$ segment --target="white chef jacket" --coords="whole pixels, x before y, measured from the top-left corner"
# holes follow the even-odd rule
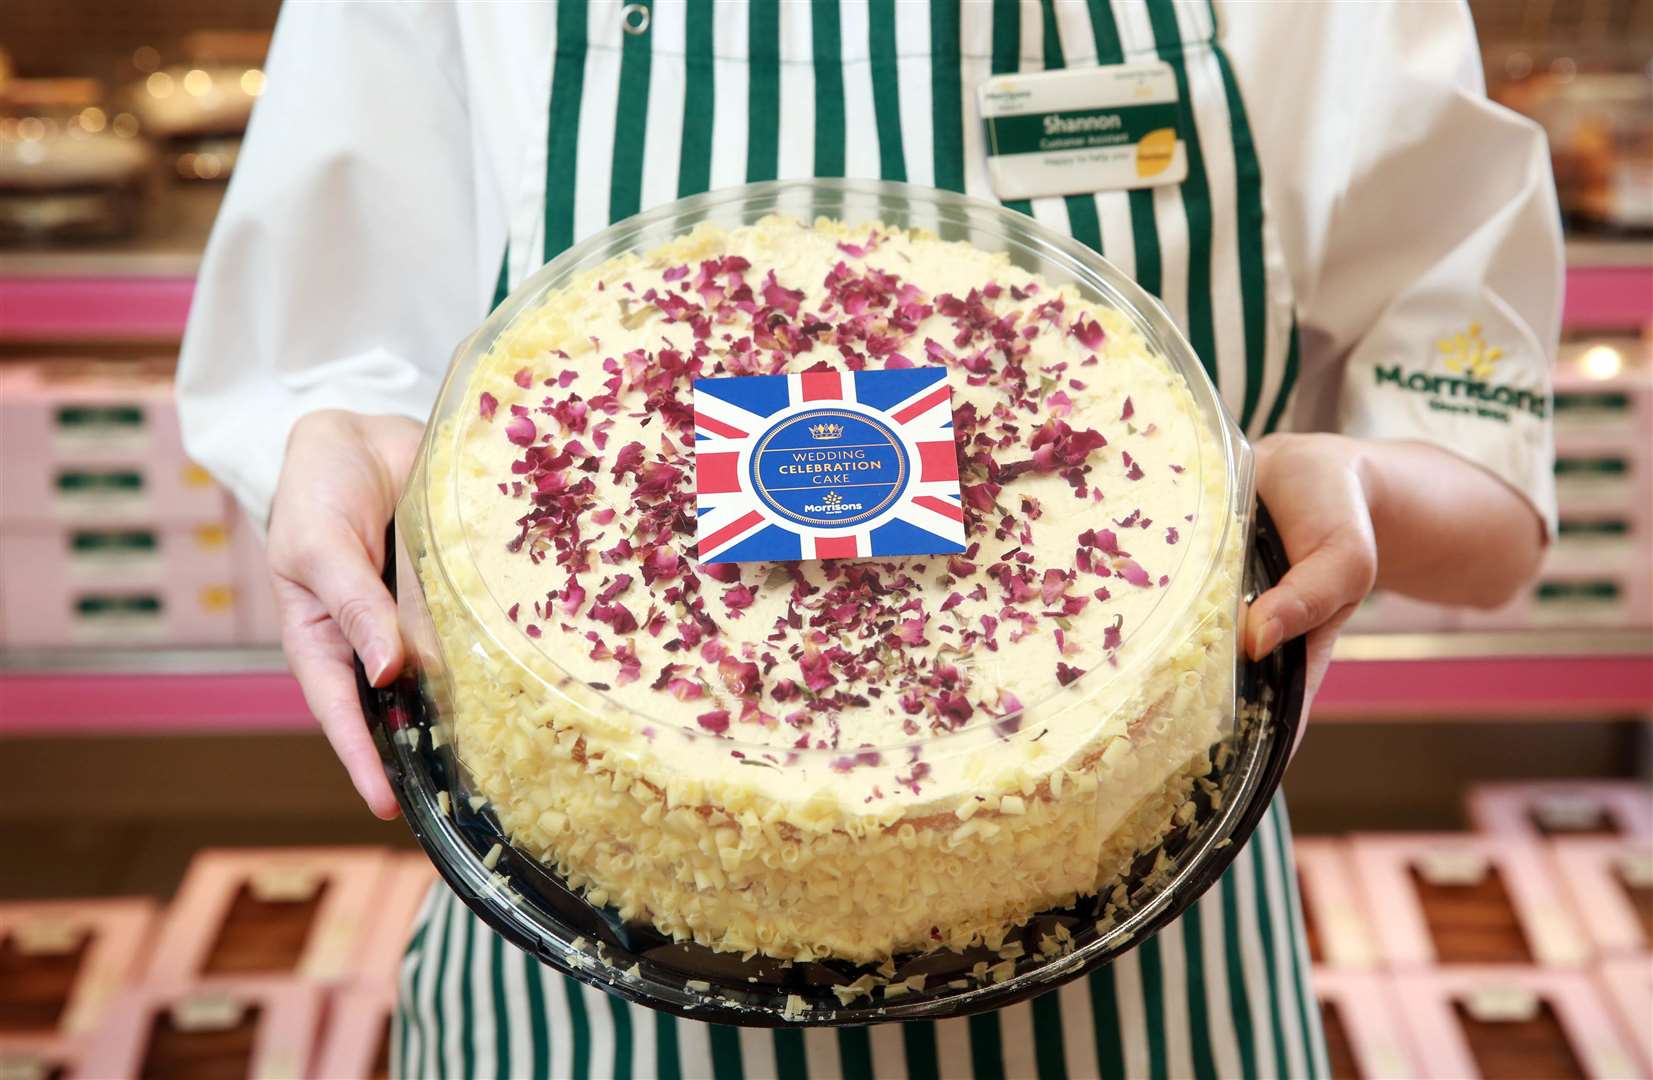
[[[534,260],[539,238],[513,234],[513,223],[538,219],[523,199],[541,197],[551,62],[551,6],[342,4],[285,11],[269,64],[267,85],[205,256],[177,376],[186,449],[228,485],[257,521],[267,516],[288,431],[299,416],[325,407],[426,417],[454,347],[485,315],[508,238],[515,260]],[[1312,4],[1281,2],[1219,3],[1219,28],[1248,109],[1302,335],[1301,371],[1286,427],[1428,441],[1454,449],[1503,478],[1553,524],[1552,440],[1543,414],[1560,317],[1563,248],[1545,141],[1536,125],[1486,100],[1470,15],[1461,3]],[[576,239],[607,225],[609,208],[589,200],[575,207]],[[845,85],[846,122],[872,126],[869,91]],[[798,83],[781,80],[782,139],[793,115]],[[669,148],[646,147],[643,205],[659,201],[648,166]],[[581,126],[613,124],[607,107],[582,114]],[[712,187],[742,182],[713,172]],[[966,92],[967,125],[980,123]]]

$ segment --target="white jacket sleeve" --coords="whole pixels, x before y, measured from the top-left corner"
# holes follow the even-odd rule
[[[1348,57],[1347,77],[1357,79],[1354,114],[1347,117],[1347,179],[1334,206],[1319,272],[1300,309],[1305,369],[1342,370],[1335,416],[1340,431],[1357,436],[1424,440],[1452,450],[1494,473],[1528,498],[1551,529],[1554,525],[1553,440],[1548,417],[1551,367],[1558,338],[1564,266],[1559,217],[1545,138],[1536,124],[1486,100],[1471,17],[1461,4],[1367,5],[1362,52]]]
[[[463,89],[460,45],[448,5],[340,4],[287,4],[279,20],[267,65],[268,77],[201,268],[178,370],[178,400],[187,451],[225,483],[259,523],[266,519],[289,431],[300,416],[326,407],[425,418],[454,345],[484,316],[494,270],[478,265],[489,251],[497,261],[506,236],[498,197],[478,199],[471,130]]]

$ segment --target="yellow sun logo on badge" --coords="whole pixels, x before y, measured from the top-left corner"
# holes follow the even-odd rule
[[[1502,348],[1488,345],[1482,335],[1482,323],[1474,322],[1463,332],[1437,340],[1437,348],[1443,358],[1444,366],[1451,372],[1482,380],[1489,378],[1494,373],[1497,362],[1505,355]]]
[[[835,491],[829,491],[822,497],[823,504],[829,507],[836,507],[841,504],[842,498],[840,494]]]

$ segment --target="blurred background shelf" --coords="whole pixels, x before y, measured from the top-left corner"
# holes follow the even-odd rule
[[[1653,629],[1367,634],[1344,635],[1314,706],[1314,721],[1384,720],[1433,722],[1445,719],[1472,719],[1550,721],[1597,720],[1620,716],[1647,718],[1653,711]]]
[[[262,648],[191,648],[187,649],[110,650],[50,649],[0,651],[0,736],[19,737],[290,732],[312,729],[313,722],[296,683],[289,674],[279,650]]]

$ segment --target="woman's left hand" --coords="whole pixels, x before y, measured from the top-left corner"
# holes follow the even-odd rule
[[[1286,434],[1269,436],[1255,444],[1258,493],[1279,532],[1291,564],[1288,573],[1250,606],[1243,637],[1248,655],[1258,660],[1286,641],[1307,633],[1308,663],[1306,711],[1325,674],[1339,629],[1373,588],[1378,568],[1378,553],[1369,497],[1367,444],[1336,434]]]

